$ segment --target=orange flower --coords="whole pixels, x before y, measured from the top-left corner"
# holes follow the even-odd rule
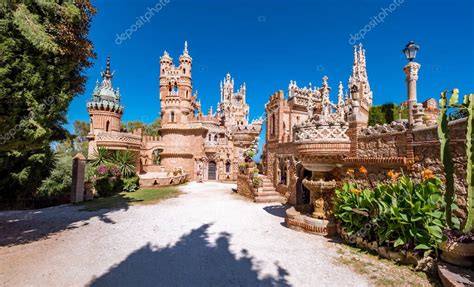
[[[398,178],[400,174],[400,173],[395,172],[394,170],[390,170],[390,172],[389,170],[387,174],[391,179],[392,181],[396,181]]]
[[[423,180],[428,180],[434,178],[434,174],[432,170],[428,169],[424,169],[422,172],[422,176]]]
[[[346,174],[352,176],[354,173],[354,169],[348,169],[346,172]]]
[[[351,190],[350,191],[355,194],[360,194],[361,191],[359,189],[355,188],[351,188]]]
[[[359,169],[359,172],[363,174],[367,174],[368,173],[367,169],[363,166],[362,165]]]

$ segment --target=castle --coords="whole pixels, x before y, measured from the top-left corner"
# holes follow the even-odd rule
[[[236,92],[233,79],[228,73],[220,85],[220,99],[216,113],[210,108],[207,115],[203,114],[197,92],[193,92],[192,75],[192,59],[185,41],[183,53],[179,56],[179,66],[175,66],[171,57],[166,51],[160,58],[159,92],[161,119],[161,126],[157,137],[144,135],[140,129],[124,133],[120,128],[121,119],[124,109],[120,102],[120,91],[112,86],[113,75],[110,69],[110,58],[107,59],[106,71],[102,73],[102,83],[97,83],[90,102],[86,104],[90,116],[89,157],[93,157],[98,147],[119,150],[128,150],[136,154],[136,167],[142,182],[148,185],[158,184],[163,175],[179,168],[185,172],[190,180],[203,180],[236,181],[239,162],[243,160],[245,150],[255,145],[262,127],[262,119],[249,121],[249,107],[246,101],[246,87],[243,83]]]

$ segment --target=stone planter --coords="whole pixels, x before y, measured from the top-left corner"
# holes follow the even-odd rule
[[[445,242],[441,243],[439,247],[442,250],[441,259],[449,263],[460,266],[464,266],[468,267],[473,265],[474,249],[474,243],[461,243],[453,242],[449,243],[445,241]]]

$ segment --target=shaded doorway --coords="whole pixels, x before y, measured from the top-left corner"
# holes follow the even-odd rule
[[[296,204],[299,205],[305,205],[310,204],[310,190],[306,188],[303,184],[303,180],[306,179],[310,180],[312,177],[312,173],[311,171],[304,168],[303,166],[299,165],[297,171],[298,169],[298,178],[296,184],[297,193]]]
[[[216,180],[216,163],[214,161],[210,161],[208,164],[208,180]]]

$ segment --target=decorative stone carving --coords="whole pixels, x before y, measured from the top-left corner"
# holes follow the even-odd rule
[[[386,124],[382,125],[377,124],[361,130],[361,134],[364,135],[378,135],[382,134],[398,132],[402,132],[406,131],[407,127],[407,122],[405,121],[394,121],[390,124]]]
[[[303,181],[303,185],[310,190],[312,200],[314,207],[313,217],[320,219],[328,220],[333,219],[333,193],[336,186],[336,181],[325,181],[321,179],[316,181],[304,179]]]

